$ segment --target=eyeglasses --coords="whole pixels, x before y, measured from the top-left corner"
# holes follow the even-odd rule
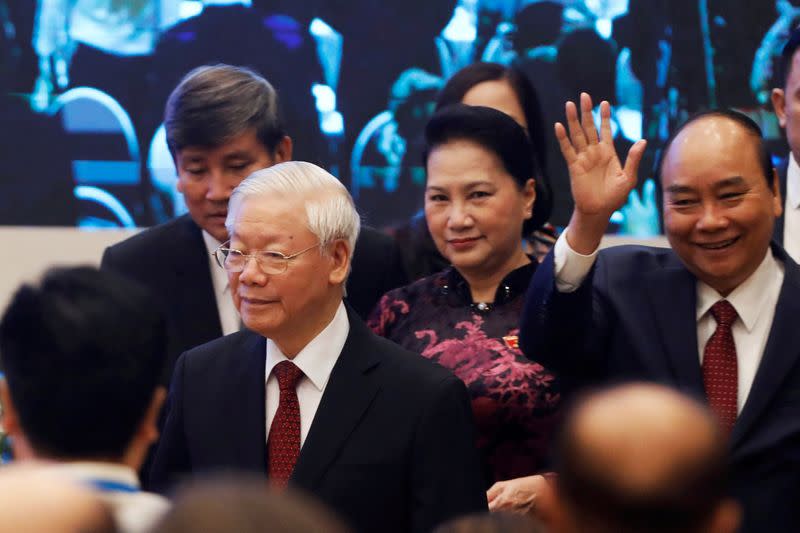
[[[300,251],[288,256],[280,252],[267,250],[254,252],[250,254],[246,254],[239,250],[228,247],[230,240],[216,249],[212,254],[215,258],[218,265],[230,273],[242,272],[251,258],[256,260],[263,272],[270,275],[281,274],[287,270],[289,261],[308,251],[320,246],[323,243],[318,243]]]

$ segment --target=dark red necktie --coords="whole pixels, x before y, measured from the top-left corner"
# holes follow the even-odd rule
[[[711,313],[717,323],[717,328],[705,347],[702,367],[705,390],[711,409],[718,417],[722,426],[729,434],[737,418],[738,368],[735,344],[731,328],[738,315],[734,307],[726,300],[720,300],[712,306]]]
[[[295,387],[304,373],[291,361],[281,361],[272,370],[278,381],[280,391],[279,404],[271,425],[268,440],[268,471],[270,480],[277,486],[286,486],[293,470],[300,452],[301,433],[299,404]]]

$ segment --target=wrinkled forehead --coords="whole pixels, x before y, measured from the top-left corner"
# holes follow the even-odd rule
[[[229,231],[233,237],[254,239],[266,236],[274,237],[283,235],[290,239],[300,234],[303,230],[308,231],[308,221],[305,206],[305,200],[302,195],[271,192],[265,192],[241,197],[231,202],[229,217],[230,224]]]

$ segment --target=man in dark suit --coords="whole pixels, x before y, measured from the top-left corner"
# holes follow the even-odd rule
[[[251,172],[292,158],[293,144],[282,124],[276,91],[265,79],[249,70],[225,65],[197,68],[186,76],[171,94],[165,110],[166,138],[178,171],[178,189],[184,196],[189,214],[143,232],[107,249],[102,260],[102,267],[120,272],[143,283],[161,296],[170,320],[170,354],[172,362],[183,351],[240,329],[240,321],[232,303],[224,274],[212,271],[211,252],[229,238],[224,224],[230,192]],[[368,228],[360,236],[348,287],[348,301],[361,317],[366,316],[384,293],[406,283],[398,248],[391,238]]]
[[[163,488],[187,475],[230,469],[266,473],[271,482],[280,486],[287,483],[315,494],[361,531],[429,531],[444,519],[486,509],[469,400],[464,385],[448,371],[372,334],[342,300],[351,254],[361,224],[351,198],[340,181],[312,163],[289,162],[256,172],[237,187],[232,196],[226,224],[232,239],[215,253],[229,280],[233,299],[249,331],[229,335],[184,353],[178,361],[171,386],[167,419],[150,475],[152,483]]]
[[[728,433],[731,470],[731,492],[744,506],[744,531],[791,531],[800,526],[800,513],[795,503],[800,496],[800,330],[795,323],[800,309],[800,268],[779,246],[771,243],[774,221],[783,208],[777,190],[777,179],[757,124],[737,112],[721,110],[698,115],[676,130],[665,146],[660,168],[664,199],[665,230],[673,250],[642,247],[619,247],[596,252],[612,212],[623,204],[635,181],[635,171],[644,150],[642,141],[633,146],[623,169],[610,142],[609,105],[603,103],[600,139],[592,122],[590,98],[584,94],[581,99],[582,123],[572,102],[566,108],[570,137],[560,123],[555,129],[570,172],[575,208],[568,228],[532,280],[521,328],[521,345],[526,354],[553,369],[574,386],[595,382],[640,379],[668,384],[708,403]]]
[[[778,70],[778,79],[783,85],[772,89],[771,97],[773,108],[779,120],[781,127],[785,129],[790,151],[786,159],[777,166],[781,196],[785,201],[783,214],[776,219],[774,239],[781,244],[795,261],[800,260],[800,167],[797,162],[800,157],[800,56],[797,52],[800,45],[800,29],[795,29],[783,49]]]

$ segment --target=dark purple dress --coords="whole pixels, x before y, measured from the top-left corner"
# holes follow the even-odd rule
[[[478,446],[484,465],[484,475],[489,487],[493,482],[534,474],[546,469],[546,457],[558,415],[560,395],[553,375],[539,364],[531,361],[524,356],[517,345],[518,325],[528,284],[536,268],[536,262],[512,271],[500,284],[493,304],[473,304],[468,284],[453,267],[386,294],[372,312],[368,324],[375,332],[450,369],[466,384],[470,394],[478,432]]]

